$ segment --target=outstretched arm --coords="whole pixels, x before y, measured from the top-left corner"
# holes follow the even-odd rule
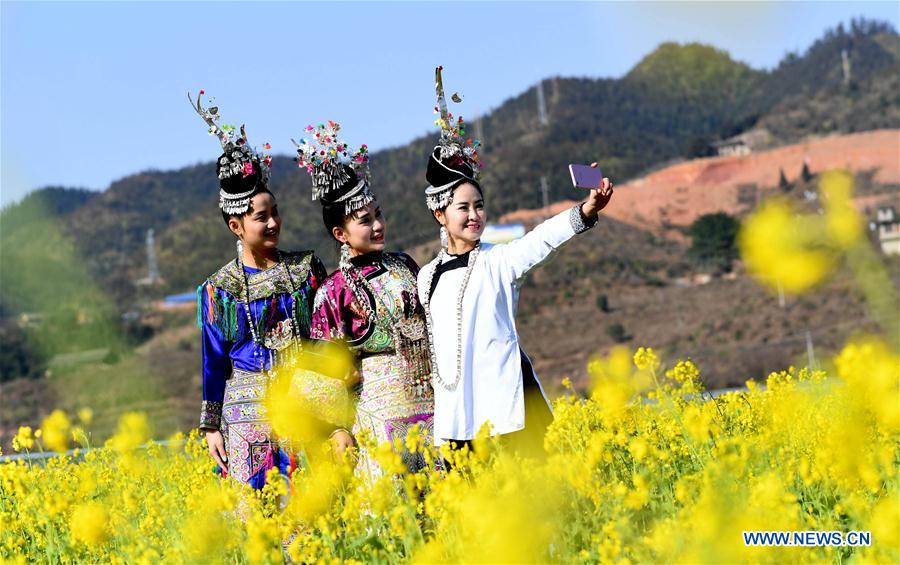
[[[603,178],[597,189],[593,189],[584,202],[545,221],[537,226],[530,232],[518,240],[495,247],[492,253],[499,267],[508,274],[513,281],[518,281],[533,268],[545,260],[559,247],[572,237],[589,229],[596,223],[599,211],[605,207],[611,198],[613,183],[607,178]]]

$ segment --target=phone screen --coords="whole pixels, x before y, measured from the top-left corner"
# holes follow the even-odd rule
[[[573,184],[576,188],[591,189],[598,188],[603,177],[600,167],[594,168],[587,165],[570,164],[569,169]]]

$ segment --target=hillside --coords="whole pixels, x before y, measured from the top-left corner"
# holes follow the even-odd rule
[[[754,70],[710,46],[663,44],[620,79],[549,78],[543,82],[550,124],[538,125],[534,87],[515,96],[477,121],[467,116],[484,139],[485,189],[490,219],[533,223],[542,216],[539,178],[547,175],[552,213],[568,206],[583,194],[570,187],[566,164],[597,160],[619,188],[600,226],[559,253],[552,266],[537,272],[523,289],[519,323],[525,346],[549,383],[568,375],[583,385],[585,360],[620,339],[697,356],[714,386],[734,384],[790,361],[808,327],[818,346],[832,347],[850,331],[868,323],[846,280],[839,278],[806,299],[781,306],[742,275],[699,285],[688,282],[695,268],[686,260],[682,229],[703,213],[721,210],[740,215],[777,187],[781,169],[798,192],[813,186],[795,182],[806,159],[815,174],[837,165],[856,173],[860,208],[897,197],[900,180],[900,100],[897,33],[877,23],[864,22],[828,33],[804,54],[790,55],[772,72]],[[0,212],[0,289],[0,387],[16,410],[4,411],[0,434],[30,413],[32,422],[54,396],[66,406],[89,402],[106,411],[149,402],[171,429],[194,419],[198,350],[188,317],[149,321],[155,304],[164,294],[189,291],[234,254],[234,243],[217,210],[217,185],[211,161],[174,171],[147,171],[121,179],[101,193],[59,188],[45,188]],[[372,155],[373,185],[386,210],[391,248],[412,250],[422,262],[433,256],[436,226],[423,203],[424,165],[436,133]],[[336,262],[336,245],[322,227],[320,206],[310,199],[309,182],[288,156],[274,158],[272,184],[284,218],[282,247],[315,250],[332,267]],[[775,146],[746,156],[687,159],[712,141],[765,127]],[[70,369],[50,369],[55,356],[102,348],[104,361]],[[143,287],[135,282],[147,275],[146,230],[152,229],[163,284]],[[844,82],[840,51],[845,50],[852,62],[851,80]],[[91,388],[99,376],[116,386]],[[597,308],[601,294],[607,297],[609,313]],[[453,111],[466,115],[464,103]]]
[[[894,199],[900,190],[900,130],[880,130],[871,132],[823,138],[744,156],[706,158],[683,162],[620,185],[605,214],[616,219],[645,229],[676,236],[701,215],[721,211],[737,216],[750,211],[760,199],[777,191],[781,170],[790,182],[798,182],[805,161],[813,173],[839,168],[847,168],[858,176],[857,191],[860,209],[872,206],[881,199]],[[500,218],[500,222],[530,221],[545,214],[540,208],[509,213]],[[550,212],[563,209],[574,201],[563,201],[551,205]]]
[[[547,175],[551,201],[579,198],[567,179],[566,163],[600,161],[605,173],[622,183],[695,153],[697,148],[740,131],[763,127],[772,130],[776,144],[791,143],[812,135],[900,127],[900,90],[892,86],[898,80],[897,33],[879,22],[855,22],[849,31],[839,28],[828,33],[802,55],[790,55],[772,72],[757,71],[731,59],[727,53],[705,45],[666,43],[648,55],[621,79],[550,78],[544,81],[549,125],[538,125],[535,88],[520,93],[479,119],[469,115],[473,131],[483,137],[488,212],[493,216],[541,205],[540,176]],[[138,304],[148,290],[135,288],[131,282],[146,274],[145,241],[147,229],[154,228],[164,285],[150,293],[185,292],[232,255],[232,243],[216,209],[216,182],[209,163],[172,171],[148,171],[114,182],[105,192],[64,213],[49,205],[46,213],[74,243],[80,260],[119,305]],[[373,184],[394,224],[405,226],[391,235],[397,247],[411,247],[433,237],[433,223],[421,201],[425,160],[435,136],[430,135],[372,155]],[[283,243],[286,248],[314,248],[332,265],[336,249],[321,226],[319,207],[309,199],[308,181],[287,157],[275,157],[272,188],[281,201],[286,220]],[[852,64],[852,81],[845,87],[842,77],[841,50],[847,50]],[[14,208],[4,211],[4,218],[18,214]],[[453,111],[466,115],[464,103]],[[794,163],[786,171],[790,176],[799,165]]]
[[[874,329],[847,273],[841,273],[815,292],[800,298],[787,298],[783,305],[738,269],[734,277],[707,279],[698,275],[686,258],[685,245],[604,216],[593,230],[564,246],[549,262],[530,274],[521,290],[517,324],[522,341],[551,397],[560,392],[562,379],[568,376],[579,390],[588,387],[586,365],[591,356],[605,353],[618,342],[632,347],[652,345],[668,365],[680,357],[691,357],[700,367],[708,388],[742,385],[748,378],[763,380],[769,371],[805,362],[807,331],[812,340],[817,362],[823,362],[852,333]],[[21,379],[0,385],[10,408],[0,416],[0,444],[7,445],[15,426],[24,421],[34,422],[54,405],[72,412],[87,405],[96,413],[95,442],[112,432],[118,415],[133,409],[148,412],[158,437],[194,426],[200,401],[200,339],[190,304],[184,310],[165,312],[161,332],[144,344],[108,361],[54,368],[44,379]],[[430,260],[436,250],[434,241],[409,250],[420,263]],[[621,325],[621,333],[611,331]]]
[[[852,22],[848,31],[839,26],[814,43],[803,56],[790,55],[766,78],[764,103],[769,109],[756,124],[769,130],[780,143],[798,141],[809,135],[855,132],[897,126],[900,115],[900,39],[895,30],[883,23],[860,20]]]

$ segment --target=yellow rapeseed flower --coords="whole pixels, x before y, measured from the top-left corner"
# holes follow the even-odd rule
[[[775,199],[765,203],[743,223],[738,236],[739,248],[749,271],[759,281],[773,290],[780,288],[786,292],[793,293],[804,292],[822,281],[836,266],[836,256],[826,245],[827,239],[822,219],[817,216],[797,213],[786,200]]]
[[[266,394],[264,402],[267,416],[278,436],[303,445],[317,444],[325,440],[334,428],[349,428],[353,422],[352,406],[345,379],[353,372],[354,366],[348,349],[340,343],[323,342],[314,349],[303,350],[283,369],[277,373]]]
[[[247,521],[247,529],[248,537],[244,547],[248,560],[252,563],[281,563],[281,542],[278,530],[275,524],[261,515],[256,513]]]
[[[831,241],[838,247],[842,249],[850,249],[860,241],[864,232],[864,222],[858,211],[854,208],[852,200],[853,192],[853,177],[847,170],[833,170],[823,174],[820,184],[820,191],[825,205],[827,233]]]
[[[649,451],[649,447],[646,441],[641,437],[636,437],[629,445],[629,451],[636,463],[641,463],[647,456]]]
[[[619,411],[642,390],[649,385],[649,376],[644,372],[635,372],[632,365],[633,357],[626,347],[616,346],[606,358],[599,358],[592,360],[588,367],[591,376],[592,396],[603,408],[611,413]]]
[[[79,505],[74,508],[69,524],[73,540],[89,546],[94,546],[104,544],[108,537],[107,522],[109,517],[107,511],[101,504],[91,502]]]
[[[34,437],[32,433],[32,428],[29,426],[20,426],[12,441],[12,448],[16,451],[23,451],[32,449],[34,445]]]
[[[149,423],[145,414],[134,412],[129,412],[120,417],[116,434],[108,440],[108,444],[116,450],[121,452],[135,449],[149,440],[151,436]]]
[[[633,487],[625,497],[625,505],[630,508],[634,509],[638,509],[647,504],[650,498],[650,494],[649,485],[647,479],[641,475],[635,475],[632,477]]]
[[[86,426],[90,425],[93,419],[93,409],[85,407],[78,410],[77,414],[78,418],[82,425]]]
[[[57,409],[44,419],[41,425],[41,430],[44,443],[50,450],[60,452],[68,450],[69,444],[69,438],[71,423],[69,419],[62,410]]]
[[[638,369],[645,370],[654,371],[659,368],[659,360],[653,349],[649,347],[639,347],[633,357],[634,364]]]
[[[858,338],[848,343],[834,360],[838,376],[854,389],[857,398],[864,403],[861,408],[873,412],[885,430],[894,433],[900,433],[900,356],[893,352],[884,341],[876,337]]]

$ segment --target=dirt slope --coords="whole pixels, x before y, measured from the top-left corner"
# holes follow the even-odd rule
[[[791,183],[800,177],[804,161],[808,162],[810,170],[815,173],[837,168],[847,168],[856,173],[872,172],[872,182],[881,185],[900,185],[900,130],[881,130],[876,131],[823,138],[744,156],[704,158],[680,163],[619,186],[605,213],[615,219],[654,231],[666,231],[667,227],[689,225],[701,215],[721,211],[738,214],[749,211],[762,196],[777,189],[781,169]],[[544,210],[521,210],[504,215],[498,220],[502,223],[529,221],[544,215]],[[552,214],[572,205],[573,201],[562,201],[550,206]],[[890,196],[886,194],[880,197],[860,199],[859,206],[870,205]]]

